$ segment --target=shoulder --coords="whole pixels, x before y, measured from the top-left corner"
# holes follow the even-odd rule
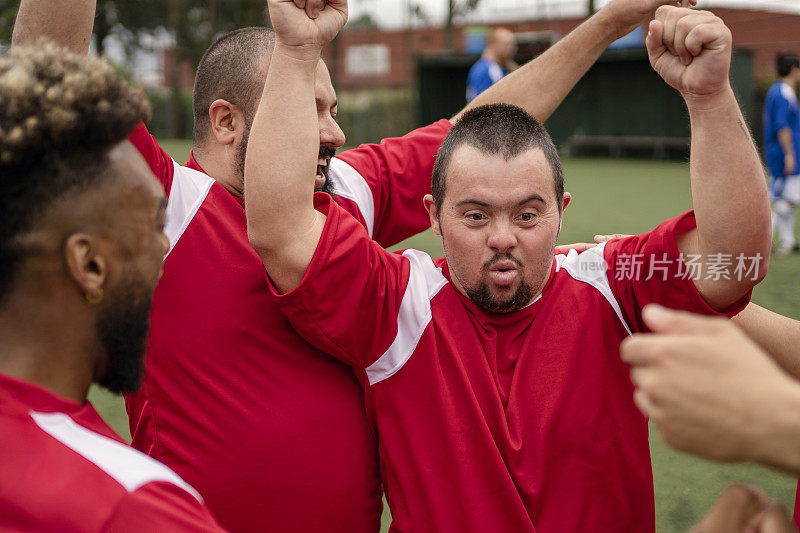
[[[470,70],[470,76],[476,76],[485,75],[488,71],[492,63],[484,58],[481,58],[473,64]]]
[[[782,83],[780,85],[780,93],[781,97],[789,102],[793,103],[797,101],[797,97],[795,92],[788,84]]]
[[[167,256],[175,246],[205,201],[215,182],[211,177],[201,172],[180,165],[172,161],[174,169],[172,183],[169,193],[166,211],[166,219],[164,231],[168,238],[170,245]]]
[[[101,470],[109,479],[114,481],[128,492],[134,492],[144,485],[155,482],[169,483],[193,496],[197,501],[202,501],[199,493],[184,481],[173,471],[161,463],[121,442],[110,438],[80,425],[64,413],[51,413],[31,412],[31,417],[35,423],[43,432],[68,449],[78,454],[86,465],[93,465]]]

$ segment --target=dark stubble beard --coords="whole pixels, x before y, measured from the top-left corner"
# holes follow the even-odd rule
[[[321,191],[329,194],[333,197],[335,193],[333,184],[328,176],[330,164],[322,168],[322,171],[325,178],[325,182],[322,188],[316,190],[315,192]],[[320,145],[319,154],[319,158],[326,158],[331,161],[336,152],[336,149],[324,145]]]
[[[502,300],[492,295],[490,290],[489,285],[486,281],[482,281],[477,287],[471,288],[464,287],[464,289],[470,299],[477,305],[485,310],[496,313],[507,313],[516,311],[522,309],[529,303],[533,296],[534,291],[532,286],[523,280],[517,288],[513,295],[509,298]],[[485,273],[489,271],[492,265],[502,260],[508,260],[513,262],[519,270],[521,277],[523,266],[521,262],[509,254],[496,254],[493,258],[486,262],[482,267],[482,272]]]
[[[110,294],[97,322],[97,333],[107,355],[106,373],[96,382],[114,394],[135,393],[140,388],[144,373],[144,359],[150,323],[149,319],[153,293],[153,289],[142,282],[134,282],[131,277],[126,277],[124,284],[118,287]]]

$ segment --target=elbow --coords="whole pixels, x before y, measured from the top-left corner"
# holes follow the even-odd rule
[[[753,285],[754,286],[762,282],[765,278],[768,272],[770,260],[770,253],[771,243],[767,246],[764,254],[762,254],[762,258],[757,271]]]

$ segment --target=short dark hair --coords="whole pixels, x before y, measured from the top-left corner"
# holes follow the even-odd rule
[[[553,173],[555,191],[559,212],[564,192],[564,179],[562,166],[554,143],[542,124],[535,118],[519,107],[507,104],[491,104],[477,107],[466,112],[452,128],[445,138],[438,152],[432,175],[432,194],[438,212],[441,208],[446,188],[446,173],[454,153],[459,146],[467,144],[487,154],[499,154],[507,160],[511,159],[530,149],[538,148],[542,149]]]
[[[795,54],[779,54],[777,57],[776,64],[778,76],[782,78],[788,76],[794,67],[800,67],[800,58]]]
[[[208,111],[212,103],[218,99],[223,99],[240,108],[248,121],[252,121],[262,93],[265,80],[260,74],[263,56],[272,52],[275,41],[274,31],[263,27],[250,27],[232,31],[218,38],[207,50],[198,65],[193,92],[194,136],[195,145],[204,141],[211,127]]]
[[[149,117],[149,106],[143,92],[130,87],[105,60],[73,54],[41,40],[34,46],[14,46],[0,56],[0,184],[0,300],[7,296],[24,254],[19,239],[32,228],[55,200],[68,194],[89,190],[95,183],[109,175],[109,152],[126,138],[137,124]]]

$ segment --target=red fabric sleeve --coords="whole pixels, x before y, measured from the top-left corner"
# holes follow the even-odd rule
[[[144,531],[156,531],[160,533],[211,532],[220,533],[225,531],[215,520],[208,509],[191,495],[173,484],[164,482],[155,482],[146,485],[130,493],[121,501],[112,517],[108,521],[104,530],[110,533],[136,533]]]
[[[431,178],[437,152],[451,125],[448,120],[441,120],[431,125],[417,129],[402,137],[384,139],[378,144],[365,144],[336,156],[356,170],[372,192],[374,205],[372,238],[382,246],[389,247],[430,227],[430,221],[422,202],[423,195],[431,193]],[[371,214],[362,209],[361,213],[365,219]]]
[[[649,331],[642,321],[641,311],[646,304],[655,303],[674,309],[710,315],[719,315],[731,317],[737,314],[749,303],[751,292],[743,296],[739,301],[722,311],[715,311],[704,299],[694,284],[695,273],[687,263],[692,263],[689,256],[682,258],[677,246],[677,237],[697,228],[693,210],[680,216],[667,220],[649,233],[611,241],[606,244],[604,251],[607,268],[607,275],[612,292],[619,303],[624,317],[633,331]],[[737,260],[733,259],[728,271],[732,276]],[[701,272],[704,277],[708,272]]]
[[[325,194],[315,194],[315,208],[327,216],[324,230],[314,255],[299,286],[291,292],[281,295],[270,282],[270,288],[277,301],[278,306],[301,336],[321,350],[358,369],[364,369],[373,363],[389,348],[397,334],[399,310],[409,276],[410,267],[407,259],[398,254],[390,253],[369,238],[363,226]]]
[[[141,154],[158,180],[162,183],[168,197],[169,196],[174,170],[174,163],[172,159],[159,145],[155,139],[149,132],[143,122],[140,122],[129,136],[128,139]]]

